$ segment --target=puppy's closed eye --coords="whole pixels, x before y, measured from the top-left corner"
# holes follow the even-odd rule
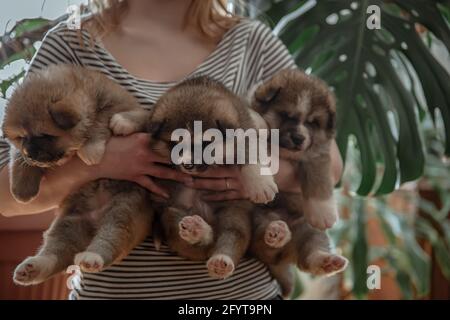
[[[327,123],[327,129],[331,130],[335,130],[336,128],[336,114],[334,112],[330,112]]]
[[[282,112],[279,112],[279,116],[284,120],[287,121],[291,121],[300,122],[300,115],[297,113],[293,113],[284,111],[280,111]]]
[[[70,109],[66,109],[58,103],[55,104],[49,108],[49,113],[51,117],[54,122],[60,129],[67,130],[71,129],[77,125],[80,120],[80,116]]]

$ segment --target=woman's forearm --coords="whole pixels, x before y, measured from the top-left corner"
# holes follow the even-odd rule
[[[64,165],[48,171],[43,179],[42,179],[38,196],[30,202],[25,204],[17,202],[10,193],[9,182],[9,170],[5,166],[0,172],[0,214],[7,216],[23,215],[40,213],[57,207],[64,198],[71,192],[78,189],[83,184],[96,178],[96,169],[94,165],[90,167],[84,164],[78,157],[75,157]]]

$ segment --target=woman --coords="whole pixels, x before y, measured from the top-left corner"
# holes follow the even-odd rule
[[[223,14],[223,7],[218,0],[124,0],[110,0],[106,7],[98,6],[98,14],[84,24],[82,31],[70,30],[63,24],[48,32],[30,67],[31,72],[53,64],[73,64],[103,72],[130,91],[145,108],[150,108],[162,93],[175,84],[191,75],[206,74],[220,81],[237,94],[245,94],[254,84],[267,79],[283,68],[295,68],[295,63],[282,43],[272,35],[270,29],[260,23]],[[279,294],[279,288],[263,264],[251,258],[243,259],[232,277],[225,280],[214,280],[208,277],[204,263],[188,261],[174,255],[164,245],[158,252],[154,246],[149,238],[120,263],[97,274],[84,274],[80,283],[71,294],[72,299],[119,298],[150,299],[275,299]],[[153,181],[152,177],[173,179],[197,188],[215,191],[208,197],[211,201],[246,198],[246,192],[242,187],[237,170],[229,168],[210,170],[203,176],[195,179],[167,168],[155,162],[155,156],[147,147],[148,138],[146,134],[135,134],[128,137],[115,137],[110,140],[102,164],[87,167],[77,158],[49,173],[42,182],[39,196],[29,204],[18,204],[9,193],[8,170],[4,167],[0,173],[0,212],[6,216],[33,214],[56,208],[65,196],[88,181],[102,177],[134,181],[152,192],[167,196],[167,192]],[[299,185],[294,168],[282,162],[276,180],[281,190],[299,192]],[[342,170],[342,163],[335,144],[332,151],[333,175],[338,181]],[[0,162],[5,163],[7,148],[3,141]]]

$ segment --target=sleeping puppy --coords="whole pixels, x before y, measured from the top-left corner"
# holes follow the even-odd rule
[[[283,70],[256,89],[252,101],[252,108],[262,116],[270,128],[279,130],[280,157],[291,161],[298,167],[299,177],[302,193],[302,209],[306,219],[313,227],[324,230],[333,226],[337,219],[337,208],[333,198],[333,183],[331,167],[330,149],[335,133],[335,117],[336,109],[333,96],[329,91],[326,85],[319,79],[309,76],[298,70]]]
[[[300,269],[315,274],[332,274],[343,270],[347,264],[347,258],[330,253],[329,240],[324,230],[333,226],[337,218],[337,209],[333,199],[333,185],[330,156],[330,147],[335,131],[335,102],[332,94],[321,80],[307,75],[298,70],[283,70],[256,89],[252,98],[252,108],[262,116],[271,129],[279,129],[280,141],[280,157],[291,161],[298,169],[302,194],[280,193],[278,199],[269,205],[258,207],[253,213],[254,237],[252,244],[252,252],[268,265],[280,283],[285,296],[291,291],[293,279],[289,271],[290,264],[296,264]]]
[[[159,218],[169,247],[183,257],[195,260],[207,260],[207,266],[210,276],[217,278],[225,278],[231,275],[236,266],[247,250],[251,236],[251,225],[250,212],[253,206],[251,202],[247,200],[215,202],[206,202],[202,200],[202,192],[179,183],[168,181],[159,181],[170,191],[171,197],[163,213]],[[150,148],[167,157],[179,142],[172,139],[172,133],[179,129],[184,129],[191,139],[183,153],[177,155],[178,169],[193,175],[218,164],[205,165],[204,163],[195,164],[192,151],[197,147],[204,151],[203,140],[196,141],[195,135],[199,133],[194,130],[194,121],[201,121],[203,131],[199,134],[206,135],[208,129],[217,129],[224,136],[227,129],[243,129],[256,128],[247,103],[232,93],[221,84],[206,77],[197,77],[180,83],[166,92],[153,107],[148,129],[154,140]],[[278,190],[272,176],[261,176],[258,164],[241,164],[240,168],[244,184],[250,192],[250,199],[255,202],[265,203],[272,200]],[[124,126],[128,122],[134,126],[133,122],[123,118]]]
[[[11,145],[10,176],[11,194],[20,202],[31,202],[39,193],[40,181],[48,170],[65,163],[73,156],[78,155],[87,165],[99,164],[105,149],[105,144],[111,135],[110,124],[117,133],[127,134],[116,120],[119,113],[130,118],[147,118],[148,114],[126,90],[105,76],[79,67],[61,65],[50,67],[36,73],[29,74],[24,81],[14,92],[8,103],[2,128],[5,136]],[[149,194],[142,188],[131,182],[100,179],[89,183],[67,197],[59,207],[60,213],[44,235],[44,243],[37,255],[26,259],[15,269],[14,282],[24,285],[37,284],[72,265],[74,261],[85,271],[98,271],[124,256],[150,232],[153,217]],[[143,128],[134,127],[132,131],[139,131]]]

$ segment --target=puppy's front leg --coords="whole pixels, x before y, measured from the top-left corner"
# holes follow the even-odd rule
[[[338,216],[337,207],[333,197],[333,184],[331,176],[331,162],[329,156],[322,156],[314,159],[307,159],[301,162],[299,168],[300,181],[302,192],[304,214],[309,223],[314,227],[323,230],[331,228],[337,220]]]
[[[251,212],[250,204],[245,201],[234,201],[216,213],[217,217],[217,239],[211,257],[207,262],[207,266],[210,277],[223,279],[228,277],[232,274],[240,260],[243,257],[249,246],[251,237]]]
[[[45,171],[41,168],[28,165],[21,154],[17,149],[12,147],[11,149],[10,172],[10,191],[15,200],[22,203],[27,203],[34,199],[38,195],[41,181]]]
[[[107,128],[98,127],[93,129],[90,134],[92,138],[85,142],[85,143],[77,152],[78,157],[85,163],[88,165],[94,165],[100,163],[103,157],[105,150],[107,142],[111,135],[111,131]]]
[[[142,109],[133,110],[119,113],[113,115],[110,121],[109,127],[113,131],[114,135],[123,135],[123,136],[138,132],[145,132],[147,123],[148,123],[149,111],[142,108]]]
[[[248,164],[241,167],[241,177],[243,185],[249,196],[250,201],[257,203],[267,203],[273,200],[278,192],[278,187],[274,180],[273,175],[261,175],[261,166],[258,164]]]
[[[93,140],[95,141],[90,141],[77,151],[78,156],[85,164],[90,165],[94,165],[100,163],[103,157],[105,151],[106,145],[106,141],[104,140]]]

